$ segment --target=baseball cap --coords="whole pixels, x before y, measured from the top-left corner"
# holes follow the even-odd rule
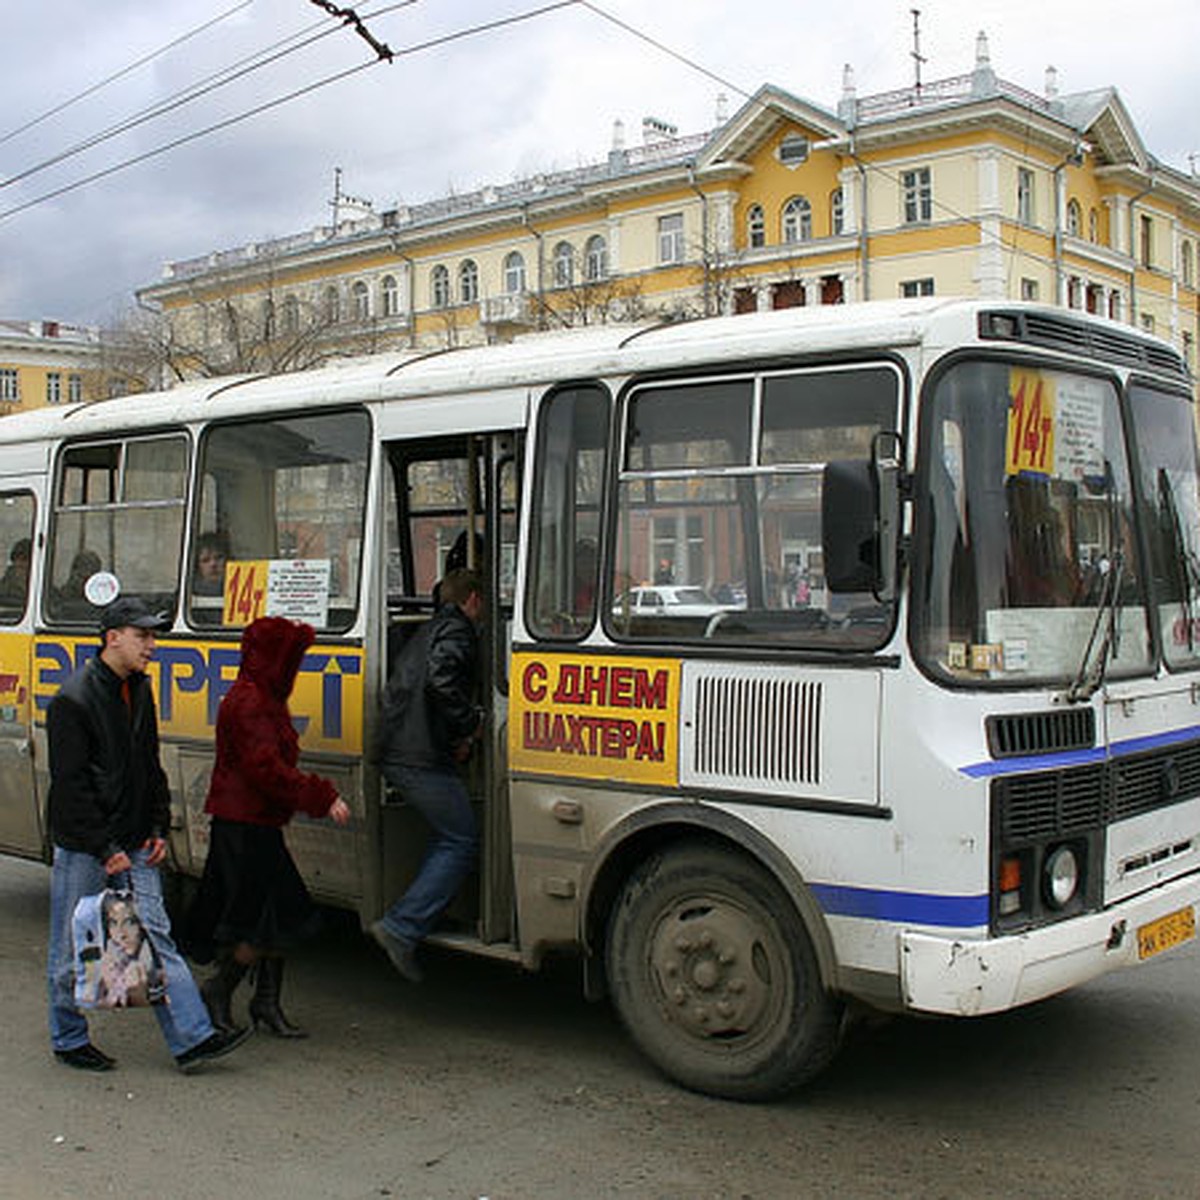
[[[160,629],[166,627],[169,622],[166,612],[152,612],[142,598],[135,596],[125,596],[114,600],[101,611],[100,620],[100,632],[131,626],[147,629]]]

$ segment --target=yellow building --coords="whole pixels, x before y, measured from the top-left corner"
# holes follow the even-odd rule
[[[98,330],[50,321],[0,321],[0,415],[51,405],[71,403],[98,398],[111,393],[106,381],[108,373],[102,368],[103,348]],[[117,390],[128,390],[127,384]]]
[[[163,280],[138,294],[168,315],[176,345],[189,347],[195,369],[283,369],[337,353],[506,339],[523,330],[643,316],[677,319],[707,313],[937,293],[1025,299],[1084,309],[1154,331],[1177,344],[1196,369],[1200,180],[1157,161],[1146,149],[1114,88],[1060,96],[1051,71],[1041,96],[997,78],[981,34],[972,74],[860,98],[848,67],[836,112],[767,85],[709,133],[684,137],[660,121],[645,121],[641,146],[626,148],[619,123],[606,161],[379,213],[367,202],[341,199],[332,226],[167,266]]]

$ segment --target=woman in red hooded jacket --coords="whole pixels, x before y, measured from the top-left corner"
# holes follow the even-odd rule
[[[200,988],[215,1026],[233,1029],[232,997],[249,968],[255,969],[256,989],[249,1010],[252,1021],[280,1037],[303,1037],[305,1032],[289,1022],[280,1007],[284,949],[301,938],[313,925],[316,911],[284,840],[283,828],[297,811],[346,825],[351,812],[328,779],[298,770],[299,742],[287,704],[302,658],[316,636],[311,626],[272,616],[255,620],[243,633],[238,677],[218,709],[215,760],[205,809],[211,816],[209,853],[199,891],[188,918],[187,948],[199,962],[217,959],[217,973]]]

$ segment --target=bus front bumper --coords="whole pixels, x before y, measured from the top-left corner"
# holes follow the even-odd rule
[[[1200,902],[1200,873],[1168,882],[1106,909],[1019,934],[978,940],[912,931],[900,933],[900,971],[906,1009],[965,1017],[1003,1011],[1055,994],[1117,968],[1134,965],[1194,935],[1195,912]],[[1139,932],[1159,921],[1164,922],[1152,944],[1140,949]]]

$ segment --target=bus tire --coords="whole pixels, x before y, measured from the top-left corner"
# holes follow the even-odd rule
[[[689,1089],[734,1100],[761,1100],[780,1095],[808,1081],[830,1062],[839,1044],[842,1004],[823,987],[812,942],[794,905],[764,869],[742,854],[699,843],[686,843],[662,851],[643,862],[626,881],[610,919],[606,950],[610,990],[623,1023],[642,1052],[668,1077]]]

